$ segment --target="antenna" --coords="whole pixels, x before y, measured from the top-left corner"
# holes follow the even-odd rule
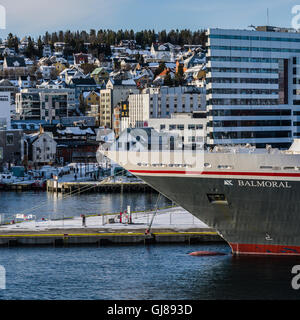
[[[267,8],[267,26],[269,26],[269,8]]]

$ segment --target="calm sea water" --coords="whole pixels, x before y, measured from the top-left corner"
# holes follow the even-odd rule
[[[32,192],[0,192],[0,214],[4,215],[5,220],[9,220],[13,219],[14,214],[21,213],[32,214],[37,216],[37,218],[55,218],[79,216],[83,214],[115,213],[120,211],[122,206],[124,211],[129,204],[132,211],[144,210],[155,208],[158,197],[156,193],[125,193],[122,200],[121,195],[117,193],[89,193],[69,196],[60,194],[57,197],[56,194],[44,192]],[[171,201],[161,196],[159,203],[159,207],[163,207],[171,204]]]
[[[212,245],[165,245],[141,246],[103,247],[49,248],[20,248],[0,249],[0,264],[6,268],[6,290],[0,290],[0,299],[42,299],[107,300],[123,300],[190,299],[194,300],[213,299],[300,299],[300,292],[292,289],[291,284],[291,269],[294,264],[300,264],[300,260],[281,258],[235,258],[231,256],[229,248],[224,244]],[[227,254],[223,256],[205,257],[189,257],[188,253],[196,250],[216,250]]]

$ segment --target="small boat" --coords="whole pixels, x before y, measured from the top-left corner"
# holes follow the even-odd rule
[[[3,184],[4,185],[12,183],[17,182],[17,178],[15,177],[10,173],[1,173],[0,176],[0,184]]]

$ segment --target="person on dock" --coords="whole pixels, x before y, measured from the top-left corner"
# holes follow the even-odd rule
[[[82,216],[82,226],[85,227],[86,227],[86,218],[84,214]]]

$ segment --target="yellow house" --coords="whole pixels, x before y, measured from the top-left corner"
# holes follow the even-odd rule
[[[85,92],[83,93],[83,97],[84,105],[89,106],[95,105],[99,105],[100,103],[100,93],[98,93],[94,91],[89,91],[91,92]]]
[[[64,64],[63,64],[59,62],[54,63],[53,65],[56,69],[58,72],[59,73],[60,73],[67,68],[66,67]]]

